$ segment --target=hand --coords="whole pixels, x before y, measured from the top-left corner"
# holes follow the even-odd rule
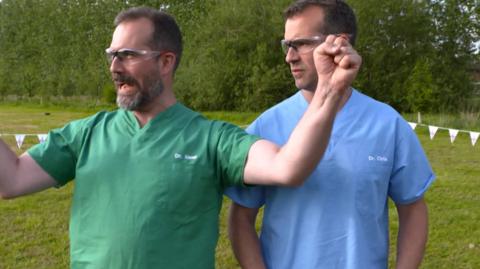
[[[324,42],[317,47],[314,51],[314,62],[316,67],[318,79],[317,90],[326,91],[334,91],[341,94],[345,92],[348,89],[358,73],[362,61],[361,57],[353,48],[345,35],[329,35]]]

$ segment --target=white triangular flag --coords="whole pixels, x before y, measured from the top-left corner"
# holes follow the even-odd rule
[[[459,130],[453,129],[449,129],[449,132],[451,143],[453,143],[455,139],[458,134]]]
[[[428,126],[430,134],[430,139],[433,140],[433,138],[435,135],[438,129],[438,127],[434,126]]]
[[[47,134],[37,134],[38,139],[40,143],[46,142],[45,141],[47,137]]]
[[[408,123],[413,130],[415,130],[415,129],[417,125],[417,123],[409,122]]]
[[[476,132],[470,132],[470,134],[472,145],[473,146],[475,145],[479,137],[480,133]]]
[[[16,134],[15,137],[17,144],[18,148],[20,149],[23,143],[25,136],[25,134]]]

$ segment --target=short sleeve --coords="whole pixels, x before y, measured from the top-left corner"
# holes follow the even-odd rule
[[[245,131],[250,134],[261,136],[260,133],[258,121],[261,119],[257,119],[248,126]]]
[[[76,164],[79,151],[81,146],[82,130],[82,121],[74,121],[61,128],[50,131],[45,142],[34,146],[28,150],[28,153],[37,163],[41,167],[61,185],[64,185],[75,177]]]
[[[244,170],[249,151],[252,145],[261,138],[254,135],[247,134],[244,130],[239,127],[223,122],[215,122],[220,125],[218,129],[218,139],[216,146],[217,166],[222,180],[223,186],[238,185],[243,185]]]
[[[230,187],[225,190],[224,194],[227,196],[233,201],[245,207],[252,208],[259,208],[263,206],[265,202],[265,187],[261,186],[251,186],[247,187],[243,186],[233,186],[235,187]],[[257,124],[259,119],[256,119],[253,123],[249,125],[246,131],[251,134],[260,135],[258,128],[259,125]]]
[[[225,190],[224,194],[236,203],[249,208],[258,208],[262,207],[265,203],[265,187],[261,186],[247,187],[242,187],[236,186],[234,187],[230,187]]]
[[[435,176],[428,161],[426,156],[416,135],[408,124],[402,119],[397,120],[397,127],[395,151],[394,155],[395,159],[392,175],[389,184],[389,195],[395,203],[402,204],[409,204],[421,198],[434,180]]]

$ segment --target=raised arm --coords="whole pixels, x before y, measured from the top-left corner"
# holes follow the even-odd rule
[[[55,185],[56,181],[49,175],[26,153],[25,153],[19,157],[0,139],[0,197],[4,199],[9,199],[46,189]]]
[[[325,41],[314,50],[314,58],[318,79],[317,88],[309,106],[302,118],[292,133],[287,143],[281,148],[267,140],[260,140],[253,144],[249,152],[244,174],[244,182],[248,184],[283,185],[300,185],[312,172],[322,157],[328,143],[335,116],[340,107],[341,100],[349,93],[350,86],[357,74],[361,64],[361,58],[344,37],[329,35]]]

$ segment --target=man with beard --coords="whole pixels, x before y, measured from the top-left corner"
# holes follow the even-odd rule
[[[116,26],[110,46],[106,51],[117,92],[117,102],[120,109],[112,112],[100,112],[93,116],[72,122],[59,129],[50,132],[45,143],[37,145],[18,158],[4,143],[0,142],[0,193],[3,198],[11,198],[66,184],[74,178],[75,182],[70,222],[71,268],[214,268],[214,253],[218,235],[218,219],[224,187],[232,185],[257,184],[300,185],[320,159],[327,144],[334,117],[348,86],[357,74],[361,59],[344,38],[329,36],[326,42],[315,50],[315,63],[331,68],[318,70],[321,79],[310,107],[287,143],[282,147],[245,133],[242,129],[223,122],[210,121],[176,101],[172,88],[175,69],[179,65],[182,49],[182,37],[175,20],[166,13],[147,8],[133,8],[119,14],[114,22]]]
[[[230,235],[235,253],[243,268],[304,269],[316,268],[373,269],[388,268],[389,243],[388,198],[392,199],[397,209],[399,229],[397,241],[397,251],[396,268],[418,268],[423,256],[428,230],[427,208],[423,196],[434,179],[434,175],[415,134],[405,120],[389,106],[374,100],[349,87],[341,102],[327,150],[316,168],[304,185],[292,188],[272,186],[249,188],[231,188],[225,192],[234,202],[231,208],[230,225]],[[312,50],[329,34],[347,36],[351,43],[355,43],[356,31],[356,19],[353,11],[343,0],[296,0],[285,11],[285,30],[282,46],[296,86],[299,90],[296,94],[267,110],[248,127],[247,131],[281,145],[287,142],[288,138],[318,91],[317,84],[323,80],[318,71],[320,67]],[[258,209],[264,205],[263,221],[259,239],[254,228]]]

